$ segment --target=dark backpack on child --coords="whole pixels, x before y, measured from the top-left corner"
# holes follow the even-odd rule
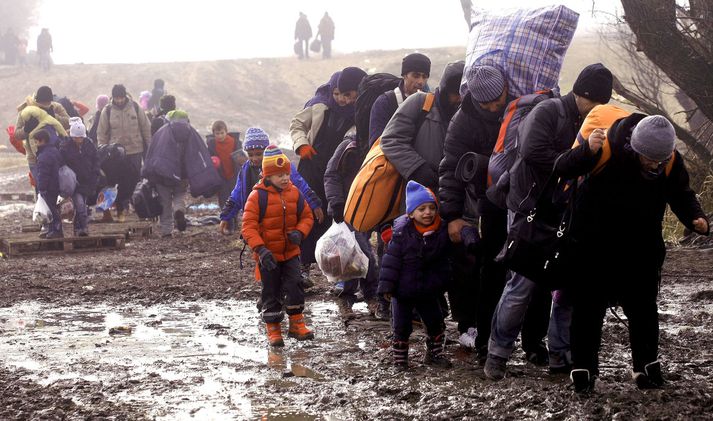
[[[133,193],[131,201],[138,217],[142,219],[151,219],[160,216],[162,212],[162,207],[159,196],[154,187],[147,179],[142,179],[137,185]]]

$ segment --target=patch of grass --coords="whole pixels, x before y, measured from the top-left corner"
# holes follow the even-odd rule
[[[671,211],[670,207],[667,207],[663,223],[663,237],[667,244],[676,245],[680,245],[680,240],[684,235],[685,228],[678,219],[675,214]],[[709,215],[713,210],[713,174],[708,174],[701,184],[701,187],[697,195],[704,211]]]

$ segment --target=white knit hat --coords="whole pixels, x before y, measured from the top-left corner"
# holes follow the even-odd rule
[[[80,117],[71,117],[70,120],[70,137],[86,137],[86,128],[82,121]]]

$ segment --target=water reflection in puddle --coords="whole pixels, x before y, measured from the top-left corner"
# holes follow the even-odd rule
[[[157,419],[203,419],[252,418],[290,420],[315,419],[336,419],[323,415],[310,415],[297,408],[271,408],[268,401],[254,398],[263,394],[259,389],[263,383],[289,377],[303,378],[307,381],[324,381],[324,377],[309,366],[312,344],[298,344],[289,338],[284,349],[273,352],[268,349],[254,301],[209,301],[143,307],[128,305],[117,306],[105,305],[66,307],[52,307],[42,303],[28,302],[0,309],[0,352],[6,365],[28,369],[34,373],[34,380],[43,385],[62,380],[82,380],[118,386],[118,392],[109,394],[110,399],[144,402]],[[308,305],[312,326],[322,339],[321,344],[327,346],[343,333],[336,329],[336,305],[331,302],[315,302]]]

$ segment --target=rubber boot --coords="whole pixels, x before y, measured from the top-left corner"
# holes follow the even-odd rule
[[[432,365],[444,368],[450,368],[451,364],[449,360],[442,355],[445,344],[445,337],[444,332],[436,336],[429,336],[426,341],[426,352],[424,358],[424,363],[428,365]]]
[[[305,340],[310,340],[314,338],[313,332],[306,327],[303,314],[289,315],[289,326],[288,337],[296,339],[300,341]]]
[[[281,332],[281,323],[277,322],[275,323],[266,323],[266,328],[269,342],[270,346],[275,347],[280,347],[284,346],[284,343]]]
[[[392,348],[394,363],[395,367],[399,370],[404,370],[408,369],[408,355],[409,345],[408,341],[403,341],[393,340],[392,344]]]

